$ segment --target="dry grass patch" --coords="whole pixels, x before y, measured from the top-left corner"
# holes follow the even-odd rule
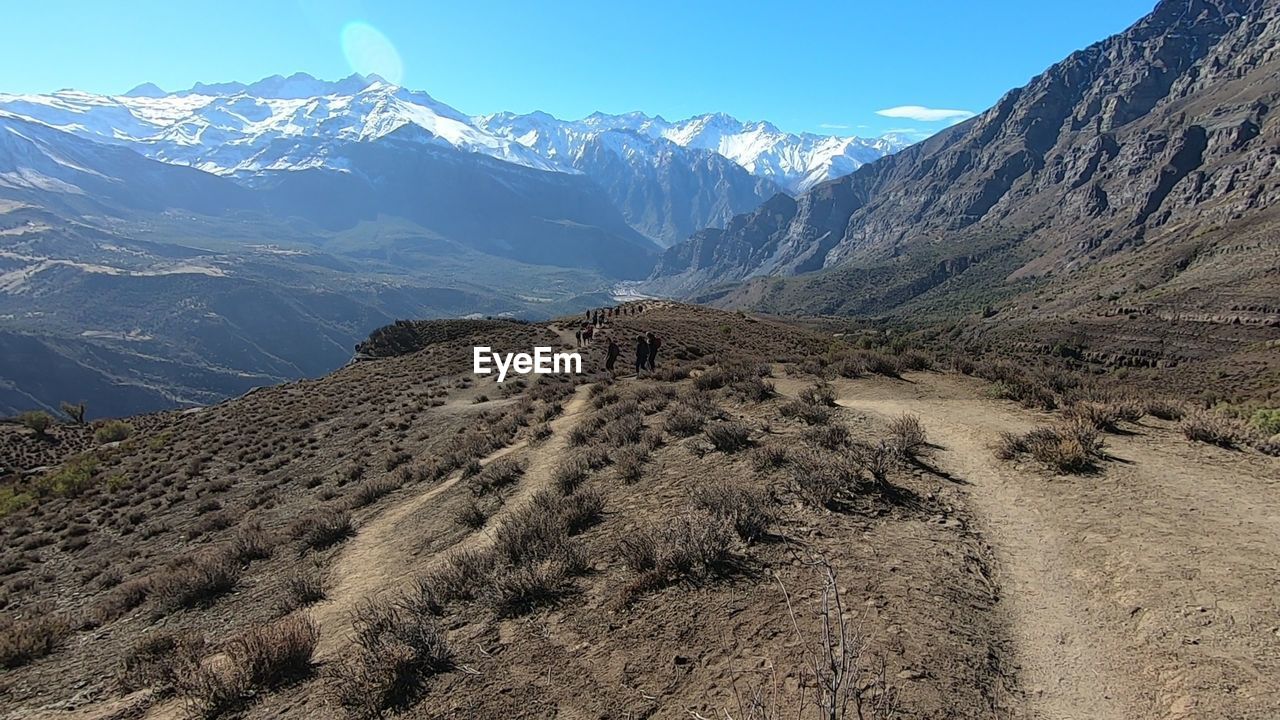
[[[362,718],[380,717],[386,710],[404,706],[420,693],[422,681],[431,676],[447,670],[452,666],[452,653],[434,618],[414,611],[395,599],[363,602],[354,608],[351,615],[356,644],[350,653],[336,664],[329,677],[328,692],[330,699],[350,716]]]
[[[400,483],[392,477],[383,477],[366,480],[357,485],[350,499],[350,507],[355,510],[369,505],[400,488]]]
[[[232,555],[220,552],[209,552],[192,558],[152,576],[150,580],[150,596],[159,611],[166,612],[187,608],[204,607],[210,605],[219,597],[233,590],[240,578],[241,566]]]
[[[911,414],[904,414],[893,419],[888,425],[889,437],[886,444],[900,457],[904,459],[913,459],[926,450],[928,446],[927,435],[918,416]]]
[[[349,511],[321,508],[304,513],[294,524],[290,533],[301,545],[303,549],[324,549],[344,540],[355,533]]]
[[[1061,473],[1078,473],[1087,472],[1095,468],[1098,461],[1104,457],[1102,441],[1096,429],[1088,423],[1077,420],[1059,425],[1039,427],[1023,434],[1003,433],[995,445],[995,453],[999,459],[1011,460],[1023,455],[1027,455]]]
[[[699,510],[678,516],[661,526],[640,529],[619,542],[618,551],[625,564],[636,576],[624,590],[625,596],[630,597],[654,591],[687,579],[703,579],[724,569],[731,559],[735,532],[729,520]]]
[[[311,673],[313,653],[319,639],[319,627],[309,618],[302,616],[290,616],[266,625],[259,625],[231,639],[225,646],[221,657],[205,661],[179,679],[179,694],[183,696],[191,714],[207,718],[217,717],[242,706],[262,692],[302,679]]]
[[[705,427],[705,436],[717,450],[726,453],[733,453],[751,446],[750,430],[746,425],[735,421],[727,421],[725,422],[716,422]]]
[[[692,494],[693,506],[716,518],[728,522],[743,541],[750,543],[764,536],[776,518],[776,512],[770,496],[764,491],[735,484],[728,481],[721,481],[698,486]]]
[[[1202,410],[1187,415],[1183,420],[1180,427],[1184,435],[1188,440],[1210,444],[1225,448],[1232,449],[1236,447],[1242,442],[1244,434],[1240,425],[1231,419],[1207,410]]]
[[[61,615],[49,612],[35,611],[28,618],[0,623],[0,667],[7,669],[17,668],[50,654],[58,648],[70,632],[70,625]]]

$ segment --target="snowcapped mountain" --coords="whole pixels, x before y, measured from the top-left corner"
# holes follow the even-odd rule
[[[81,137],[107,143],[124,144],[155,160],[195,167],[215,174],[234,175],[270,170],[291,170],[321,167],[344,169],[330,157],[328,142],[377,140],[409,125],[425,130],[427,141],[541,170],[563,170],[522,145],[478,129],[467,116],[423,93],[392,85],[375,76],[354,76],[328,83],[300,73],[287,77],[274,76],[249,85],[240,83],[198,84],[188,91],[165,94],[149,83],[121,96],[101,96],[69,89],[46,95],[0,95],[0,109]]]
[[[665,139],[681,147],[713,152],[732,161],[754,175],[770,180],[789,193],[800,193],[824,181],[849,174],[862,165],[910,145],[904,137],[892,135],[872,139],[788,133],[767,122],[743,122],[722,113],[706,114],[675,122],[637,112],[615,115],[596,113],[577,121],[563,121],[541,112],[519,115],[505,112],[475,118],[476,124],[492,133],[529,147],[546,158],[562,162],[580,151],[580,146],[600,132],[623,130],[653,138]]]
[[[778,191],[796,194],[907,145],[898,138],[869,139],[786,133],[767,122],[745,123],[723,114],[709,114],[674,123],[638,112],[619,115],[594,114],[577,121],[563,121],[543,112],[470,117],[424,93],[389,84],[376,75],[354,75],[330,83],[299,72],[288,77],[272,76],[253,83],[198,83],[188,90],[169,92],[147,82],[122,95],[104,96],[69,89],[43,95],[0,94],[0,112],[94,142],[128,148],[148,158],[260,185],[267,174],[313,170],[354,172],[352,149],[390,139],[481,155],[535,170],[586,176],[600,186],[631,227],[666,247],[705,227],[721,227],[734,215],[752,210]]]

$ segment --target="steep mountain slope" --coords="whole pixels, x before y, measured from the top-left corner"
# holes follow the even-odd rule
[[[780,191],[770,180],[753,176],[730,160],[710,151],[686,149],[668,141],[624,131],[608,131],[594,134],[584,142],[572,158],[573,166],[598,183],[635,229],[667,246],[680,241],[704,227],[721,225],[739,213],[750,211]]]
[[[1280,142],[1280,117],[1272,111],[1280,100],[1280,23],[1275,0],[1167,0],[1125,32],[1069,56],[979,116],[838,180],[821,185],[787,206],[730,222],[730,231],[709,230],[666,252],[652,278],[653,290],[688,294],[759,275],[787,276],[826,270],[794,281],[760,280],[715,296],[722,302],[804,312],[965,312],[1025,292],[1000,321],[1029,316],[1034,304],[1038,323],[1057,317],[1135,315],[1170,322],[1236,323],[1260,327],[1280,325],[1280,308],[1274,292],[1280,258],[1271,206],[1280,196],[1275,152]]]
[[[477,123],[489,131],[530,147],[543,156],[553,160],[576,157],[585,142],[603,131],[623,130],[654,138],[666,139],[682,147],[710,151],[729,159],[755,176],[768,179],[788,193],[801,193],[823,181],[846,175],[864,164],[901,149],[911,143],[894,134],[872,139],[788,133],[767,122],[742,122],[723,113],[706,114],[675,122],[637,112],[613,115],[598,112],[578,121],[561,121],[541,111],[524,115],[502,113],[476,118]]]

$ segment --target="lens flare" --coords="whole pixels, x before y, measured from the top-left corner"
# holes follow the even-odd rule
[[[341,32],[341,44],[344,55],[350,67],[356,72],[362,75],[376,74],[388,82],[397,85],[402,83],[404,71],[403,64],[399,54],[390,40],[380,31],[371,25],[361,21],[346,23]]]

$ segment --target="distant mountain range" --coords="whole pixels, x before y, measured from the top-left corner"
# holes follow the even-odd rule
[[[560,121],[544,113],[469,117],[424,93],[393,85],[376,76],[353,76],[331,83],[300,73],[287,77],[275,76],[252,83],[197,84],[189,90],[167,93],[151,84],[140,85],[122,96],[105,96],[69,90],[43,95],[0,95],[0,111],[89,140],[126,146],[151,159],[242,179],[265,173],[322,169],[350,171],[348,145],[370,143],[392,136],[415,138],[422,143],[482,155],[536,170],[586,175],[607,191],[610,201],[635,229],[662,245],[670,245],[705,227],[722,225],[730,216],[750,210],[777,192],[799,192],[908,145],[899,135],[870,140],[782,132],[768,122],[744,123],[722,114],[709,114],[674,123],[639,113],[612,115],[597,113],[577,122]]]

